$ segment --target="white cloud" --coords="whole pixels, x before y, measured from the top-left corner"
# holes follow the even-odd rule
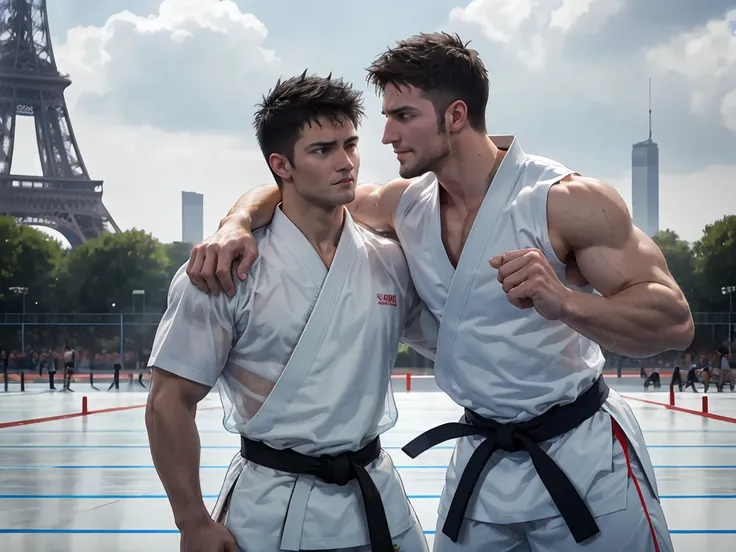
[[[511,2],[504,0],[472,0],[465,8],[455,7],[450,11],[450,21],[470,23],[481,26],[484,35],[491,40],[503,42],[509,42],[523,23],[531,17],[533,9],[537,3],[537,0],[518,0]]]
[[[57,59],[61,70],[72,74],[75,82],[71,99],[85,110],[117,122],[154,125],[164,129],[238,132],[249,127],[252,111],[262,87],[253,87],[253,82],[264,83],[275,79],[278,62],[275,52],[262,46],[269,31],[254,14],[242,12],[232,0],[163,0],[156,16],[142,17],[126,11],[111,16],[102,27],[78,27],[68,32],[66,41],[57,48]]]
[[[516,0],[512,2],[505,0],[472,0],[464,7],[454,7],[449,14],[450,22],[463,23],[479,26],[484,36],[492,41],[506,43],[514,47],[516,55],[521,62],[531,69],[542,69],[551,53],[558,49],[565,35],[574,29],[584,32],[593,32],[611,16],[621,9],[623,5],[622,0]]]
[[[69,30],[64,41],[53,44],[60,71],[70,73],[73,83],[65,93],[75,134],[91,178],[105,180],[103,201],[121,229],[142,228],[165,241],[181,240],[181,190],[205,193],[205,235],[212,233],[233,202],[250,186],[273,180],[252,136],[252,113],[257,99],[275,83],[279,64],[274,52],[262,46],[268,30],[255,15],[241,12],[231,0],[163,0],[157,14],[144,18],[125,11],[111,16],[102,27],[79,27]],[[18,123],[13,171],[22,174],[41,174],[32,119],[22,118]]]
[[[315,55],[325,70],[354,71],[353,82],[361,82],[363,62],[356,63],[353,55],[343,62],[327,54],[344,40],[341,35],[303,50],[301,38],[282,38],[280,43],[268,45],[267,29],[256,15],[242,13],[232,1],[198,0],[165,0],[158,11],[145,18],[126,13],[113,15],[101,27],[79,27],[68,32],[65,40],[55,40],[54,47],[61,69],[70,73],[74,84],[66,91],[74,129],[91,176],[105,181],[104,201],[121,228],[142,227],[166,242],[181,238],[180,191],[189,190],[205,193],[205,234],[210,234],[238,196],[248,188],[272,180],[267,166],[251,137],[250,122],[253,104],[275,81],[286,65],[313,67]],[[619,0],[596,0],[575,5],[558,0],[522,0],[518,2],[475,1],[455,10],[453,15],[496,25],[496,43],[502,39],[531,67],[549,66],[558,82],[568,82],[586,100],[606,105],[622,117],[637,109],[641,113],[642,133],[646,131],[647,74],[642,56],[605,63],[556,63],[554,46],[571,33],[594,32],[595,25]],[[718,218],[733,202],[734,167],[711,167],[693,175],[662,175],[662,225],[671,226],[688,239],[698,239],[704,225]],[[366,98],[369,117],[363,128],[361,182],[388,180],[396,175],[396,161],[390,149],[380,143],[383,120],[378,114],[380,102],[369,93]],[[523,74],[518,86],[550,97],[549,103],[539,102],[538,112],[518,113],[523,127],[525,117],[539,118],[541,127],[549,105],[566,106],[568,89],[562,91],[550,81],[539,87],[537,74]],[[14,172],[40,174],[32,121],[27,118],[15,151]],[[615,174],[611,182],[630,198],[630,174]],[[733,116],[736,99],[723,93],[715,105]],[[355,35],[377,52],[389,38]],[[580,139],[574,119],[569,119],[568,142]],[[412,24],[431,28],[437,21],[419,20]],[[288,61],[276,60],[270,46],[278,50]],[[712,110],[712,101],[704,95],[702,102]],[[361,13],[357,7],[351,18],[357,22]],[[514,67],[509,80],[520,76]],[[710,93],[707,85],[702,86],[703,94]],[[95,104],[89,96],[100,95]]]
[[[590,7],[594,0],[563,0],[562,6],[552,12],[551,17],[550,28],[553,29],[557,28],[565,32],[572,28],[577,20],[586,13],[590,11]]]
[[[736,88],[725,95],[721,104],[720,110],[726,127],[736,133]]]
[[[651,67],[662,73],[674,73],[687,80],[692,86],[691,109],[698,114],[719,116],[723,125],[736,132],[736,37],[733,33],[730,23],[736,19],[736,10],[732,10],[720,18],[712,19],[705,24],[678,34],[665,43],[649,49],[646,53],[646,58]]]
[[[692,242],[696,241],[702,237],[705,226],[725,216],[734,214],[734,185],[736,181],[736,165],[711,165],[700,170],[688,173],[679,173],[675,174],[661,173],[659,181],[660,197],[659,211],[660,215],[660,229],[673,229],[679,234],[680,238]],[[603,179],[616,188],[631,209],[631,171]]]

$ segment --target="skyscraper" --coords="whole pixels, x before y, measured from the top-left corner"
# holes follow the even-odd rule
[[[203,195],[198,193],[192,192],[182,191],[182,241],[194,245],[200,243],[203,239]]]
[[[651,107],[651,81],[650,79],[649,108],[649,136],[647,140],[634,144],[632,150],[632,215],[634,224],[649,236],[654,236],[659,230],[659,151],[657,143],[652,140]]]
[[[649,236],[654,236],[659,230],[659,152],[657,143],[650,139],[634,144],[632,151],[632,207],[634,224]]]

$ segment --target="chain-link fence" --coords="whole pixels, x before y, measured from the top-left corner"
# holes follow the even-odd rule
[[[100,314],[34,313],[30,314],[0,314],[0,348],[7,357],[8,367],[11,371],[23,368],[31,370],[40,363],[61,358],[67,345],[76,351],[76,366],[79,370],[112,368],[114,364],[120,364],[125,369],[137,369],[140,365],[144,367],[162,314]]]
[[[26,369],[31,370],[45,359],[61,358],[66,344],[76,351],[76,369],[82,371],[89,369],[112,369],[114,364],[120,364],[124,370],[135,370],[146,366],[157,327],[161,319],[162,313],[132,314],[128,313],[112,314],[88,314],[44,313],[38,314],[0,313],[0,351],[4,351],[10,370]],[[720,347],[728,347],[729,339],[733,339],[736,326],[736,314],[722,313],[694,313],[696,335],[691,348],[695,354],[706,354]],[[607,367],[637,368],[643,365],[648,367],[673,365],[683,354],[677,351],[670,351],[643,360],[612,357]],[[427,367],[431,365],[413,351],[404,351],[397,360],[397,367]]]

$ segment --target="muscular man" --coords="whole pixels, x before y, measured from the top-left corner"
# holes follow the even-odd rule
[[[369,80],[383,96],[384,143],[392,146],[400,164],[400,178],[383,185],[361,185],[348,208],[356,219],[380,232],[395,232],[404,249],[418,293],[440,323],[435,362],[436,383],[466,411],[460,423],[436,427],[403,447],[411,457],[442,441],[458,437],[440,502],[435,551],[563,552],[672,551],[672,544],[659,500],[653,468],[635,415],[619,394],[608,388],[602,378],[604,360],[600,346],[620,355],[643,357],[689,346],[695,331],[689,307],[654,242],[634,226],[624,201],[612,187],[547,158],[526,153],[515,136],[488,136],[485,122],[489,83],[482,60],[456,37],[436,33],[413,36],[378,57],[369,69]],[[276,186],[263,186],[248,193],[237,203],[215,236],[193,250],[188,269],[190,278],[205,291],[232,293],[231,265],[239,257],[238,275],[243,278],[256,254],[249,231],[267,221],[279,197]]]
[[[191,284],[182,266],[171,284],[167,309],[157,331],[149,363],[155,369],[145,416],[152,455],[181,533],[183,552],[275,552],[279,550],[427,551],[427,542],[390,457],[381,450],[379,435],[393,426],[398,416],[390,389],[390,377],[401,340],[432,358],[437,322],[422,306],[411,281],[409,269],[399,245],[355,225],[344,206],[354,198],[359,162],[357,127],[363,112],[360,93],[341,81],[304,75],[278,83],[264,100],[254,120],[260,146],[284,197],[270,224],[253,234],[263,257],[253,265],[248,281],[239,282],[233,297],[206,295]],[[232,461],[212,517],[204,507],[199,482],[199,446],[195,418],[196,406],[217,382],[225,413],[225,428],[241,436],[241,450]]]

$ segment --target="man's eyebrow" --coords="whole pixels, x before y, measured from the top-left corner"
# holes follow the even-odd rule
[[[308,145],[307,148],[324,148],[335,147],[337,144],[337,140],[333,140],[331,141],[320,141],[314,142]],[[358,141],[359,137],[357,135],[353,135],[344,141],[345,144],[352,143]]]
[[[403,112],[416,111],[415,107],[407,106],[401,106],[386,110],[382,109],[381,114],[386,116],[387,114],[394,115],[399,114]]]
[[[337,143],[336,139],[331,141],[320,141],[314,142],[308,145],[307,148],[320,147],[334,147]]]

